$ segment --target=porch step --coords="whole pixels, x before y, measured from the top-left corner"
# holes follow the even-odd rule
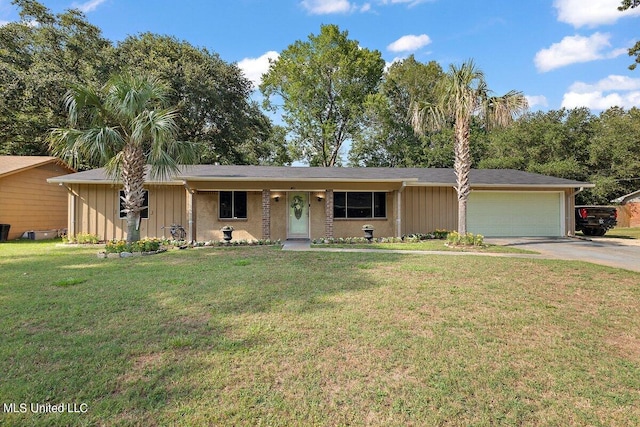
[[[310,250],[310,246],[311,242],[309,239],[289,239],[284,241],[283,245],[282,250],[297,251],[303,251]]]

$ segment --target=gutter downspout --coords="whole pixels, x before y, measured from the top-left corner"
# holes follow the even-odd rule
[[[70,186],[64,183],[60,183],[59,186],[64,186],[67,190],[69,195],[68,210],[68,223],[67,236],[75,236],[76,220],[76,196]]]
[[[402,234],[402,212],[401,208],[402,202],[402,193],[406,187],[406,181],[402,181],[401,187],[397,192],[396,202],[397,206],[396,229],[396,237],[401,238]]]
[[[573,211],[575,210],[575,196],[586,189],[583,187],[581,187],[575,191],[567,197],[567,211],[572,210],[569,212],[565,212],[569,220],[569,230],[567,230],[567,235],[570,237],[575,237],[575,215]]]

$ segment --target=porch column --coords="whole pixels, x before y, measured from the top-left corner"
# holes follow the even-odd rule
[[[334,195],[333,190],[326,189],[325,192],[325,217],[326,215],[325,224],[325,238],[332,238],[334,235]]]
[[[271,239],[270,230],[270,207],[271,197],[270,199],[271,191],[268,189],[263,189],[262,194],[262,239]]]
[[[68,224],[67,237],[76,237],[76,196],[69,188],[68,199]],[[107,240],[107,236],[101,236],[106,240]]]
[[[194,212],[194,203],[195,201],[193,196],[193,192],[189,188],[185,188],[186,194],[186,206],[188,226],[186,231],[187,233],[187,242],[194,242],[195,240]]]
[[[397,191],[396,192],[396,237],[400,238],[401,236],[402,238],[402,226],[401,222],[402,214],[401,208],[402,204],[402,194],[399,190]]]

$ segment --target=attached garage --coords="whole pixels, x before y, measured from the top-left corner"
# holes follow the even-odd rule
[[[472,191],[469,197],[467,212],[467,228],[470,232],[492,237],[519,237],[530,236],[553,237],[564,236],[566,231],[564,225],[564,193],[557,191]]]

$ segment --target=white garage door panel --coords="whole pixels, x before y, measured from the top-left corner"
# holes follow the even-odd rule
[[[561,193],[555,192],[533,192],[529,193],[517,192],[479,192],[471,192],[468,203],[467,222],[468,231],[486,236],[562,236],[562,200]]]

